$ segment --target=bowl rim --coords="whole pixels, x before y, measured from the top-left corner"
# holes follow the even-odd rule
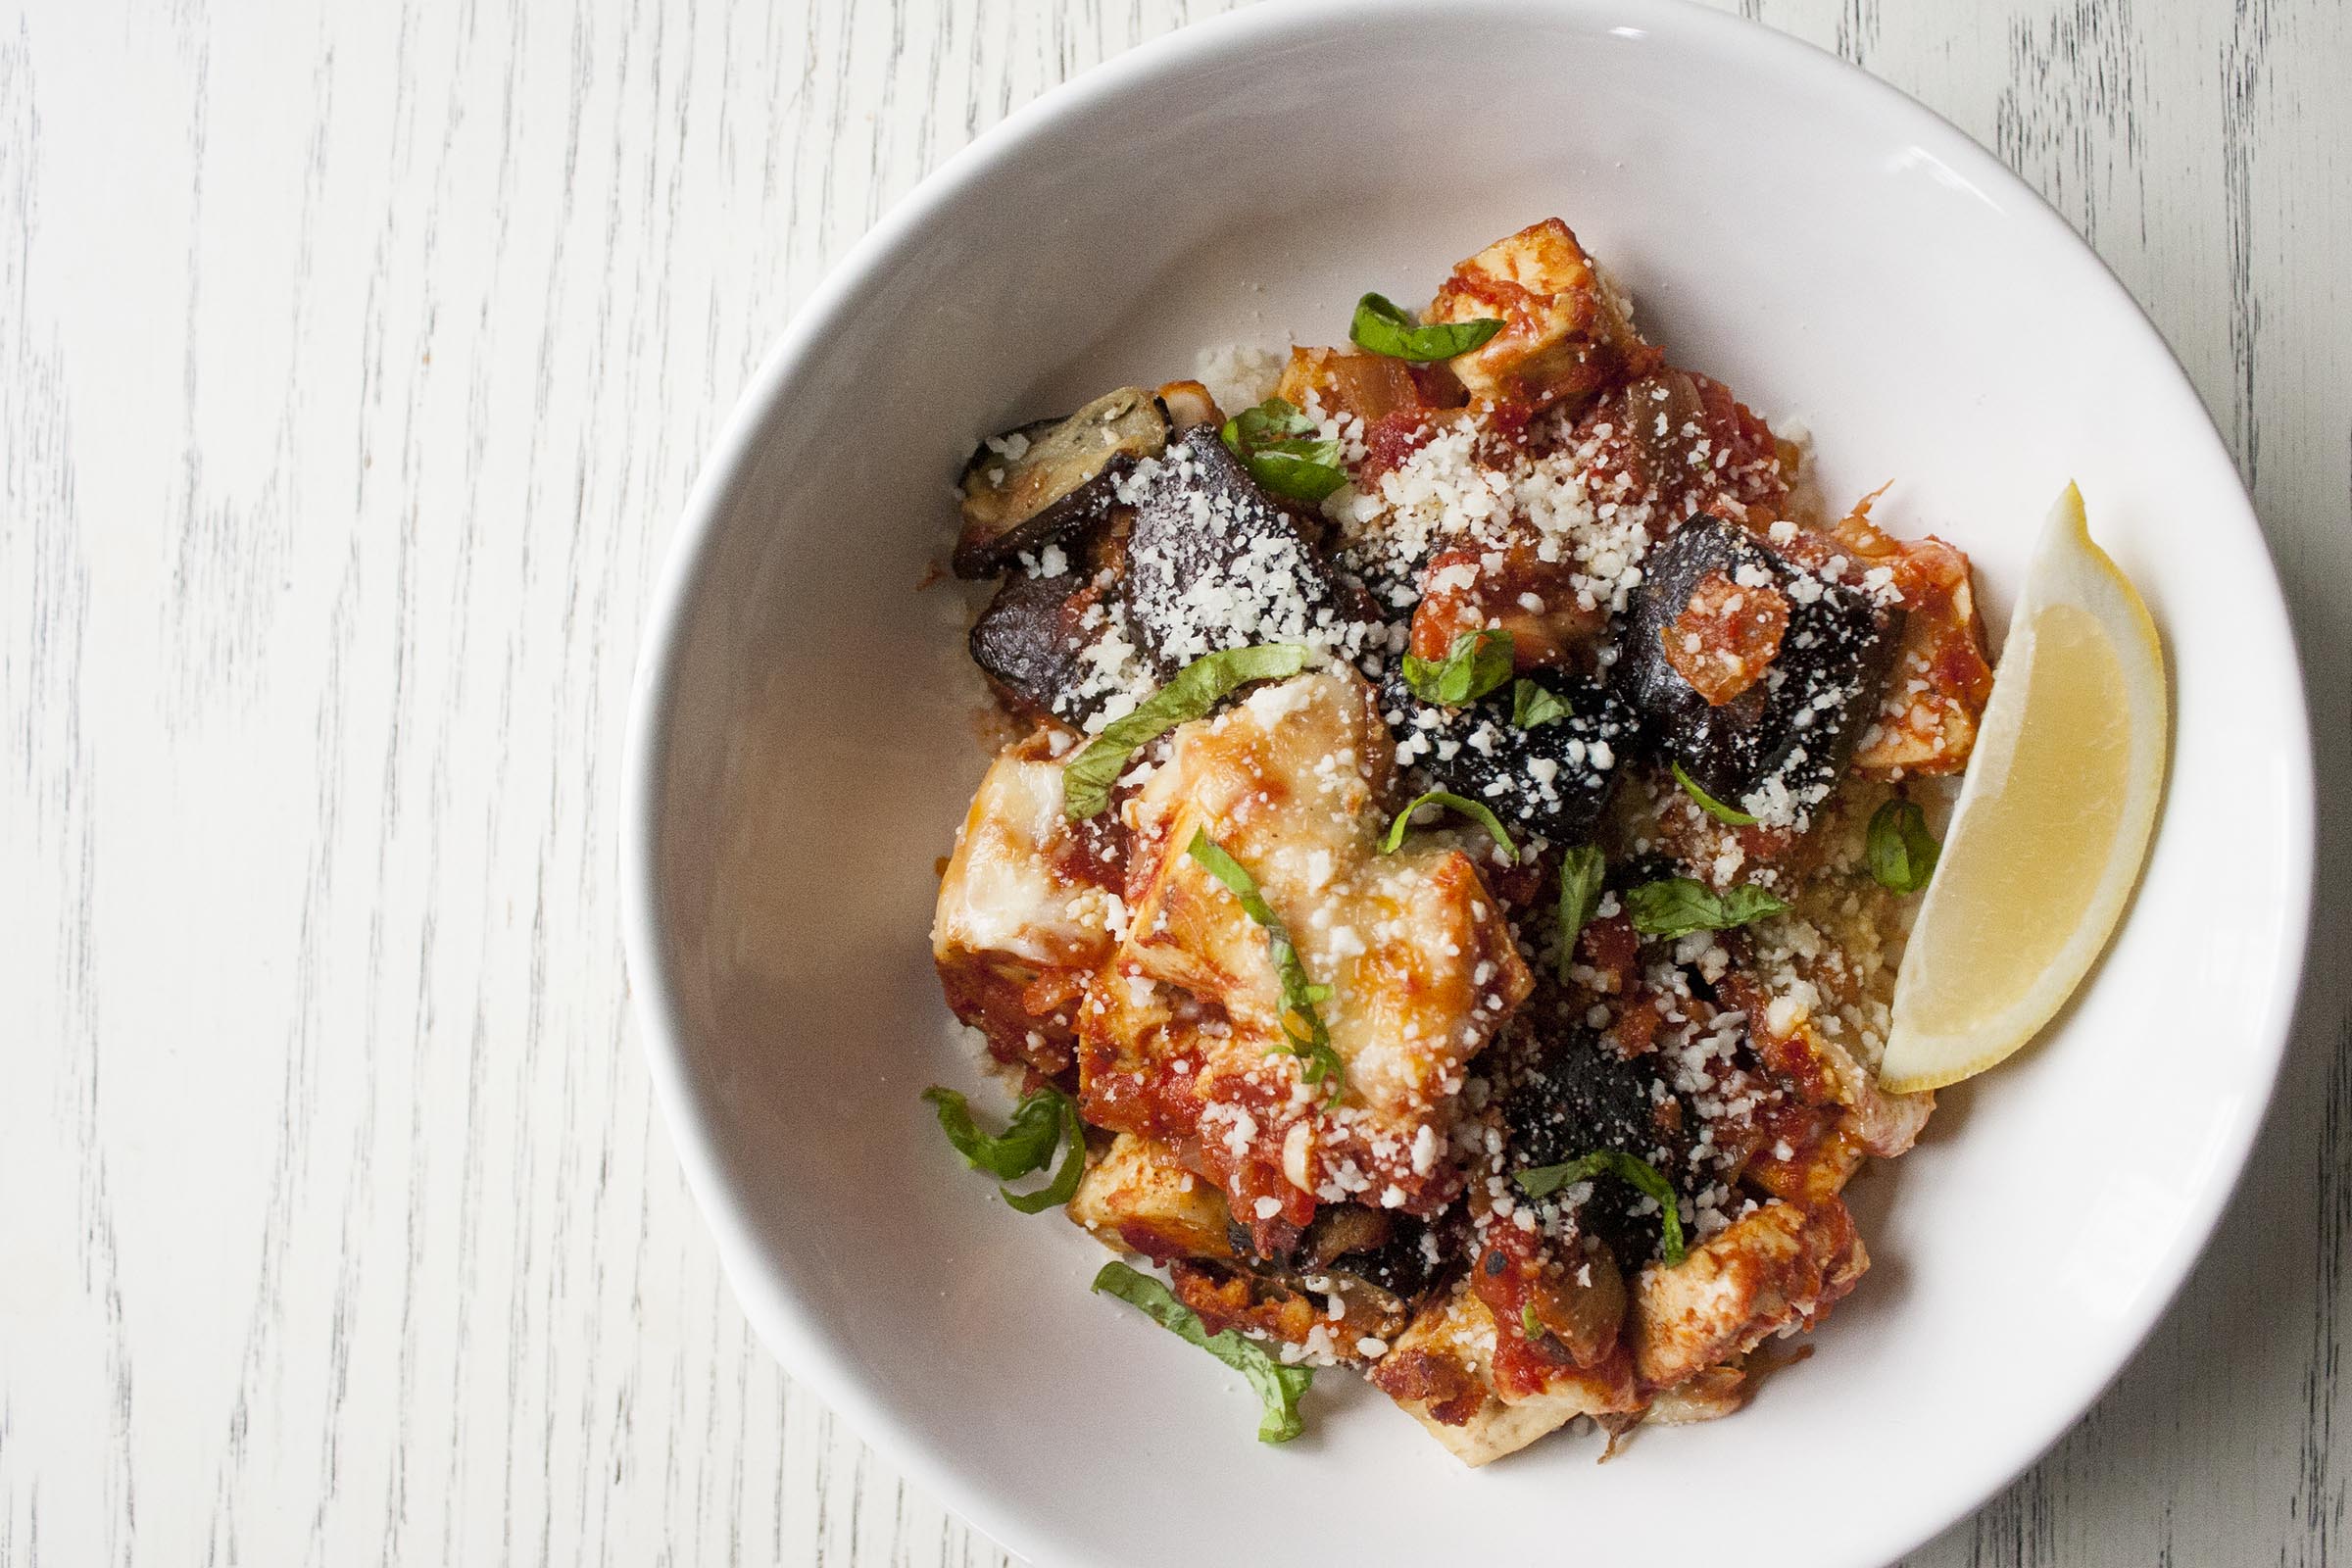
[[[2048,1408],[2063,1413],[2023,1431],[2019,1457],[1988,1484],[1896,1518],[1879,1544],[1888,1558],[1909,1551],[1973,1513],[2048,1452],[2120,1377],[2176,1300],[2240,1182],[2274,1098],[2300,1005],[2311,921],[2316,783],[2307,681],[2275,563],[2228,443],[2172,347],[2120,278],[2042,195],[1958,126],[1891,84],[1807,41],[1691,0],[1294,0],[1226,12],[1145,41],[1039,93],[950,156],[881,216],[797,308],[735,402],[688,497],[648,605],[624,732],[620,832],[622,944],[649,1075],[690,1193],[713,1236],[722,1272],[751,1324],[790,1376],[845,1416],[855,1432],[953,1512],[1004,1549],[1043,1563],[1075,1560],[984,1488],[969,1483],[952,1455],[870,1396],[756,1243],[753,1219],[728,1176],[710,1129],[711,1112],[689,1062],[683,1010],[670,967],[658,878],[662,759],[685,615],[708,572],[711,540],[787,382],[826,334],[826,324],[887,259],[914,240],[949,200],[998,168],[1039,131],[1164,73],[1276,38],[1303,39],[1336,22],[1412,15],[1569,16],[1752,52],[1758,68],[1869,101],[1958,175],[2007,196],[2008,216],[2088,260],[2148,334],[2205,426],[2208,460],[2222,465],[2240,505],[2213,524],[2250,533],[2269,589],[2271,617],[2283,631],[2296,690],[2283,751],[2302,762],[2286,776],[2292,907],[2249,1042],[2260,1050],[2261,1086],[2150,1279],[2161,1282],[2118,1327],[2111,1362]]]

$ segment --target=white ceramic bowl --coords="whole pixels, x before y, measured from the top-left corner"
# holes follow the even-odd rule
[[[1735,1527],[1748,1568],[1883,1562],[1973,1508],[2075,1421],[2153,1324],[2214,1225],[2263,1113],[2293,1005],[2309,904],[2312,772],[2298,673],[2271,565],[2231,466],[2191,387],[2123,290],[2054,214],[1971,141],[1898,94],[1806,46],[1706,11],[1622,1],[1397,3],[1255,9],[1139,49],[1010,117],[891,212],[808,304],[752,384],[691,500],[649,628],[628,741],[627,943],[657,1092],[747,1314],[787,1366],[924,1486],[1005,1545],[1045,1565],[1229,1560],[1669,1563]],[[1948,1095],[1926,1146],[1854,1190],[1875,1268],[1817,1337],[1818,1351],[1733,1420],[1645,1434],[1604,1468],[1590,1442],[1557,1439],[1484,1472],[1464,1471],[1381,1397],[1340,1373],[1318,1382],[1304,1440],[1265,1448],[1236,1377],[1086,1284],[1103,1254],[1057,1216],[1020,1217],[950,1154],[917,1092],[982,1078],[948,1030],[926,950],[934,872],[980,771],[956,595],[914,588],[950,540],[949,480],[975,436],[1120,384],[1189,373],[1203,344],[1341,340],[1360,290],[1423,299],[1455,260],[1528,221],[1557,213],[1631,284],[1651,334],[1771,415],[1806,420],[1832,497],[1896,480],[1880,514],[1902,531],[1936,530],[1974,553],[1996,628],[2044,510],[2070,475],[2168,637],[2179,725],[2169,800],[2136,903],[2103,964],[2049,1037],[1987,1079]]]

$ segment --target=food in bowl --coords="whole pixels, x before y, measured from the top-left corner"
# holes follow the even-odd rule
[[[1865,1162],[1910,1149],[1935,1102],[1879,1085],[1895,974],[1950,778],[1966,765],[1992,682],[1965,554],[1883,531],[1868,498],[1834,514],[1811,498],[1802,446],[1639,331],[1631,301],[1556,218],[1519,231],[1455,267],[1418,317],[1367,294],[1345,348],[1293,348],[1272,385],[1129,387],[985,441],[962,475],[956,574],[1001,580],[968,644],[1014,734],[988,765],[944,872],[932,939],[948,1004],[1025,1093],[1004,1134],[984,1134],[956,1091],[929,1095],[965,1160],[1006,1179],[1052,1169],[1016,1208],[1057,1207],[1121,1255],[1096,1281],[1246,1373],[1267,1403],[1261,1438],[1291,1437],[1311,1367],[1354,1366],[1463,1460],[1480,1465],[1584,1417],[1609,1433],[1731,1414],[1748,1399],[1782,1338],[1810,1328],[1863,1278],[1869,1253],[1839,1194]]]

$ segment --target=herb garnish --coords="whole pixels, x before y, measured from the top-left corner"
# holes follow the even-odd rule
[[[1085,1167],[1084,1129],[1074,1100],[1048,1085],[1025,1097],[1002,1136],[984,1135],[973,1121],[964,1095],[935,1084],[920,1097],[934,1105],[944,1134],[969,1166],[1010,1180],[1047,1167],[1057,1142],[1067,1142],[1063,1162],[1047,1187],[1025,1195],[1000,1189],[1006,1202],[1022,1213],[1034,1213],[1068,1202]]]
[[[1596,908],[1602,889],[1605,872],[1605,858],[1597,846],[1586,845],[1566,849],[1561,860],[1558,909],[1559,937],[1558,974],[1564,984],[1569,978],[1577,939]]]
[[[1673,775],[1683,790],[1703,809],[1718,820],[1734,826],[1753,825],[1759,820],[1756,816],[1724,805],[1708,794],[1686,773],[1679,761],[1669,761]]]
[[[1089,818],[1106,808],[1110,791],[1135,751],[1177,724],[1204,716],[1223,698],[1242,685],[1258,680],[1286,678],[1303,670],[1309,652],[1302,644],[1273,644],[1215,652],[1192,662],[1130,712],[1112,722],[1063,767],[1064,812],[1069,818]]]
[[[1347,481],[1338,442],[1320,437],[1317,423],[1289,402],[1275,397],[1227,420],[1220,432],[1221,440],[1261,487],[1280,496],[1310,503],[1319,502]]]
[[[1492,628],[1458,634],[1443,661],[1427,661],[1407,653],[1399,669],[1406,684],[1421,701],[1447,707],[1462,707],[1488,694],[1510,678],[1513,661],[1513,638],[1507,630]]]
[[[1717,931],[1731,929],[1788,910],[1788,903],[1757,886],[1740,884],[1719,896],[1693,878],[1678,877],[1648,882],[1630,889],[1625,899],[1637,931],[1654,937],[1679,937],[1702,930]]]
[[[1394,853],[1399,848],[1413,816],[1422,807],[1434,805],[1446,808],[1471,817],[1483,825],[1501,849],[1506,860],[1516,860],[1518,853],[1514,843],[1494,811],[1479,802],[1442,790],[1432,790],[1417,798],[1397,813],[1381,844],[1382,854]]]
[[[1502,329],[1504,321],[1498,318],[1422,324],[1414,322],[1399,306],[1377,292],[1361,296],[1351,320],[1350,337],[1358,346],[1381,356],[1422,363],[1450,359],[1481,347]]]
[[[1939,858],[1939,846],[1928,830],[1921,807],[1909,800],[1889,799],[1874,812],[1867,829],[1866,858],[1872,875],[1882,885],[1898,894],[1914,894],[1926,888]]]
[[[1312,1367],[1283,1364],[1256,1343],[1230,1329],[1209,1336],[1196,1313],[1182,1304],[1163,1284],[1124,1263],[1115,1261],[1104,1264],[1092,1283],[1093,1292],[1109,1294],[1144,1311],[1157,1323],[1244,1375],[1259,1396],[1263,1409],[1257,1435],[1260,1443],[1283,1443],[1298,1437],[1304,1428],[1297,1403],[1312,1383]]]
[[[1651,1164],[1622,1151],[1596,1151],[1565,1163],[1518,1171],[1512,1179],[1530,1198],[1545,1198],[1570,1185],[1603,1175],[1616,1177],[1655,1200],[1661,1208],[1661,1252],[1668,1267],[1679,1264],[1687,1253],[1678,1208],[1678,1199],[1670,1182]]]
[[[1186,852],[1230,891],[1252,920],[1264,929],[1281,987],[1282,1030],[1290,1053],[1302,1060],[1301,1076],[1308,1085],[1325,1088],[1325,1103],[1337,1102],[1344,1088],[1344,1070],[1316,1005],[1332,997],[1332,988],[1310,982],[1286,925],[1264,900],[1252,876],[1202,829],[1198,829]]]
[[[1533,680],[1522,678],[1514,682],[1512,724],[1521,730],[1531,730],[1548,722],[1572,716],[1573,710],[1568,702]]]
[[[1543,1339],[1547,1332],[1536,1313],[1532,1303],[1523,1303],[1520,1320],[1524,1336],[1531,1342]]]

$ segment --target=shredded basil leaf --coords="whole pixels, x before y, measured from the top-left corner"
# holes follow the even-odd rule
[[[1459,634],[1443,661],[1432,662],[1407,654],[1401,662],[1401,674],[1408,687],[1424,702],[1458,708],[1480,699],[1511,677],[1514,651],[1511,633],[1498,627]]]
[[[1284,399],[1273,398],[1227,420],[1219,437],[1262,488],[1284,497],[1311,503],[1319,502],[1347,481],[1338,442],[1318,437],[1316,423]]]
[[[1733,929],[1787,910],[1788,904],[1763,889],[1743,883],[1719,896],[1693,878],[1679,877],[1646,882],[1628,891],[1625,899],[1637,931],[1654,937],[1678,937],[1699,931]]]
[[[1514,1175],[1513,1181],[1532,1198],[1545,1198],[1570,1185],[1604,1175],[1624,1181],[1657,1202],[1661,1210],[1661,1252],[1668,1267],[1678,1265],[1686,1254],[1685,1239],[1679,1216],[1679,1200],[1670,1182],[1654,1166],[1627,1152],[1603,1150],[1561,1164],[1522,1170]]]
[[[1479,802],[1442,790],[1433,790],[1417,798],[1396,815],[1381,845],[1382,854],[1395,853],[1400,846],[1414,814],[1425,806],[1435,805],[1449,808],[1471,817],[1483,825],[1503,851],[1506,860],[1516,860],[1518,853],[1514,843],[1494,811]]]
[[[1753,815],[1722,804],[1709,795],[1687,774],[1679,762],[1669,760],[1673,775],[1683,790],[1709,814],[1721,821],[1734,826],[1754,825],[1758,819]]]
[[[1560,938],[1558,972],[1563,983],[1568,981],[1577,939],[1593,914],[1601,895],[1606,866],[1604,854],[1595,846],[1588,845],[1566,849],[1561,861],[1558,911]]]
[[[1049,1186],[1025,1195],[1000,1189],[1004,1200],[1017,1211],[1028,1214],[1066,1204],[1074,1195],[1086,1166],[1086,1149],[1083,1123],[1074,1101],[1057,1094],[1064,1153],[1060,1164]]]
[[[1469,321],[1418,324],[1399,307],[1379,293],[1367,293],[1359,300],[1350,325],[1350,337],[1358,346],[1381,356],[1424,363],[1449,359],[1481,347],[1502,329],[1504,321],[1495,318]]]
[[[943,1132],[968,1166],[1009,1180],[1043,1169],[1051,1160],[1057,1141],[1067,1145],[1063,1161],[1050,1185],[1026,1196],[1000,1189],[1007,1203],[1023,1213],[1034,1213],[1065,1203],[1074,1193],[1085,1164],[1084,1129],[1074,1101],[1049,1085],[1024,1098],[1002,1136],[982,1134],[972,1117],[964,1095],[935,1084],[920,1097],[934,1106]]]
[[[1521,1323],[1523,1333],[1528,1340],[1533,1341],[1544,1339],[1547,1331],[1536,1314],[1532,1303],[1527,1303],[1522,1306]]]
[[[1186,852],[1233,894],[1250,917],[1266,931],[1270,953],[1281,982],[1282,1029],[1291,1054],[1302,1060],[1301,1076],[1309,1086],[1325,1088],[1326,1104],[1338,1102],[1344,1086],[1344,1069],[1316,1006],[1333,995],[1330,987],[1310,982],[1285,924],[1265,901],[1252,876],[1202,829],[1198,829]]]
[[[1257,1434],[1259,1442],[1272,1444],[1290,1441],[1304,1431],[1297,1403],[1312,1383],[1312,1367],[1283,1364],[1258,1344],[1229,1329],[1210,1337],[1196,1313],[1181,1303],[1161,1282],[1119,1261],[1105,1263],[1091,1283],[1093,1292],[1109,1294],[1145,1312],[1161,1326],[1243,1374],[1261,1400],[1263,1411]]]
[[[1898,894],[1916,894],[1928,885],[1939,858],[1939,846],[1927,828],[1924,811],[1915,802],[1891,798],[1875,810],[1867,829],[1866,858],[1872,875],[1882,885]]]
[[[1205,716],[1219,701],[1241,686],[1258,680],[1287,678],[1303,670],[1310,651],[1300,644],[1273,644],[1215,652],[1194,662],[1130,712],[1109,724],[1063,767],[1064,813],[1072,819],[1090,817],[1106,808],[1110,791],[1135,751],[1179,723]]]
[[[1514,683],[1512,723],[1519,729],[1531,730],[1548,722],[1572,716],[1573,710],[1568,702],[1533,680],[1522,678]]]
[[[1255,407],[1242,412],[1227,423],[1239,438],[1253,445],[1275,440],[1314,435],[1318,425],[1301,411],[1282,398],[1272,397]]]
[[[1059,1129],[1057,1102],[1065,1097],[1049,1088],[1025,1098],[1002,1136],[992,1137],[981,1132],[973,1120],[965,1095],[934,1084],[920,1098],[934,1105],[943,1132],[970,1168],[986,1171],[1006,1180],[1043,1168],[1051,1159]]]

